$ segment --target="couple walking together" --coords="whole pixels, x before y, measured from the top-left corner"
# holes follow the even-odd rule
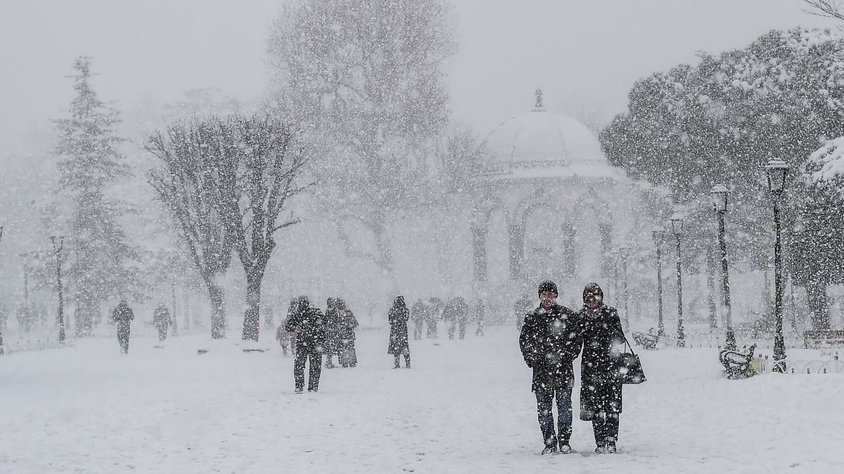
[[[582,352],[581,365],[580,420],[592,421],[597,453],[615,453],[622,402],[622,383],[616,377],[616,361],[612,354],[615,344],[623,344],[625,339],[617,310],[603,304],[603,292],[597,283],[589,283],[583,290],[583,308],[576,312],[557,303],[558,290],[554,282],[544,281],[538,287],[539,306],[525,317],[519,340],[521,351],[527,365],[533,370],[532,389],[536,397],[539,424],[545,446],[541,454],[572,452],[569,442],[572,432],[572,404],[571,397],[574,386],[573,362]],[[555,398],[558,415],[556,431],[552,411]]]

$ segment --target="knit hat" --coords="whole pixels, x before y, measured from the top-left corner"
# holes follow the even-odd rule
[[[540,283],[538,289],[538,294],[540,297],[544,291],[552,292],[556,296],[558,296],[558,292],[557,285],[553,281],[547,280]]]

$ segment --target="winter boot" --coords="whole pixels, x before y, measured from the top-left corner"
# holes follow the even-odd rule
[[[617,452],[616,443],[614,442],[608,442],[607,446],[606,447],[606,452],[609,453],[615,453]]]
[[[562,454],[567,454],[571,453],[572,449],[567,441],[563,441],[561,440],[559,444],[559,452]]]
[[[546,445],[544,449],[542,450],[541,455],[551,454],[555,454],[559,451],[556,444],[552,444],[550,445]]]

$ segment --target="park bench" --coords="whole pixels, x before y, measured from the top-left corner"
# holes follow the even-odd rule
[[[811,330],[804,333],[804,344],[805,348],[812,348],[833,347],[844,346],[844,330]]]
[[[631,333],[635,343],[641,346],[645,349],[656,349],[659,341],[659,337],[658,335],[640,332],[635,331]]]
[[[750,346],[748,354],[737,351],[724,349],[719,354],[719,359],[725,369],[728,379],[738,379],[747,378],[755,374],[751,367],[751,363],[756,345],[754,344]]]

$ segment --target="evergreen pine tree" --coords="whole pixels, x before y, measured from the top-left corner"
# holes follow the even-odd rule
[[[58,135],[58,142],[53,152],[59,159],[60,188],[62,192],[60,198],[69,208],[67,225],[70,255],[68,259],[67,277],[72,300],[75,304],[75,324],[77,336],[90,335],[93,327],[101,321],[101,306],[111,297],[126,295],[134,286],[134,273],[128,268],[136,253],[126,241],[126,235],[117,221],[127,208],[121,201],[108,197],[106,193],[109,187],[130,174],[118,147],[122,140],[116,135],[115,126],[119,121],[118,112],[106,106],[97,96],[90,84],[90,58],[80,57],[74,62],[76,96],[71,103],[70,117],[54,121]]]

